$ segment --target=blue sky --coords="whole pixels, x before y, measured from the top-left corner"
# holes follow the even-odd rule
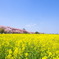
[[[59,33],[59,0],[0,0],[0,25],[8,26],[22,29],[24,28],[29,31],[35,32],[36,31],[47,33]]]

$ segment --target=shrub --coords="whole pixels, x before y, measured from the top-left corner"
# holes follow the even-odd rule
[[[40,34],[37,30],[35,33],[36,34]]]
[[[4,33],[4,29],[2,28],[0,28],[0,32],[1,34]]]

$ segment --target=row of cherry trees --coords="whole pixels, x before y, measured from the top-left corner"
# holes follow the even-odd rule
[[[8,29],[5,30],[4,28],[0,28],[0,34],[6,33],[5,34],[9,33],[13,34],[15,32],[12,32]],[[30,34],[30,33],[28,33],[25,29],[24,27],[23,29],[23,33],[28,34]],[[32,34],[41,34],[37,31],[33,33],[31,33]],[[17,33],[16,31],[15,33]],[[19,32],[19,34],[20,34],[20,33]]]

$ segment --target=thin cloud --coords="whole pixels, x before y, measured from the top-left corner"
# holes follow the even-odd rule
[[[31,28],[37,25],[35,24],[29,24],[24,26],[27,27]]]

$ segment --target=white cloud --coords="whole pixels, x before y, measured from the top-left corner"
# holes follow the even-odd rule
[[[35,27],[37,25],[35,24],[27,24],[29,25],[25,25],[25,27],[30,28]]]

